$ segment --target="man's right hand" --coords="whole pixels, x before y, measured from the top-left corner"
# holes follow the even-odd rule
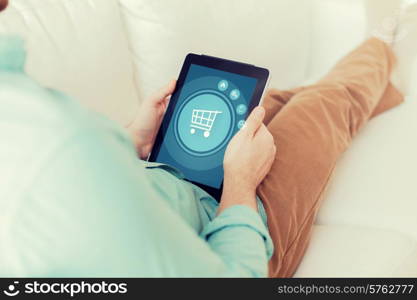
[[[276,148],[273,138],[271,134],[263,123],[265,112],[263,107],[258,106],[252,112],[248,118],[244,126],[233,138],[227,147],[224,159],[224,177],[223,192],[219,212],[233,205],[246,205],[257,210],[256,195],[256,189],[269,171],[275,158]]]

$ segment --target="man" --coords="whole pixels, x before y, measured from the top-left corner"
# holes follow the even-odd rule
[[[272,244],[266,226],[262,205],[257,203],[256,188],[269,170],[275,156],[275,146],[271,135],[263,124],[264,108],[257,108],[249,118],[246,127],[234,139],[228,149],[225,159],[225,180],[221,205],[197,187],[177,177],[176,171],[166,166],[151,165],[137,158],[135,148],[143,155],[150,151],[169,96],[175,87],[175,81],[143,105],[140,117],[131,124],[130,131],[135,135],[135,146],[125,131],[109,120],[87,111],[63,94],[41,87],[24,73],[25,54],[22,41],[15,37],[0,37],[0,133],[6,143],[0,149],[0,167],[8,173],[0,188],[1,201],[0,276],[267,276],[267,260],[272,254]],[[0,0],[2,9],[7,6],[7,1]],[[263,150],[262,154],[257,153],[260,146]]]
[[[202,190],[183,180],[177,171],[168,166],[151,164],[137,159],[137,154],[143,158],[151,151],[156,133],[175,85],[174,81],[154,97],[144,102],[138,115],[128,129],[131,137],[110,121],[88,112],[61,93],[40,87],[23,72],[24,53],[20,39],[1,37],[0,42],[0,130],[2,138],[9,142],[0,150],[0,166],[9,173],[0,187],[1,210],[0,253],[0,276],[177,276],[200,277],[238,276],[257,277],[266,276],[268,259],[270,276],[292,276],[303,257],[324,189],[337,160],[358,130],[372,117],[402,102],[402,95],[389,80],[394,64],[394,54],[388,44],[375,38],[370,39],[338,63],[332,71],[317,84],[288,91],[271,90],[265,98],[265,108],[257,107],[249,117],[246,126],[230,141],[224,158],[225,181],[220,205]],[[7,6],[7,1],[0,0],[2,7]]]

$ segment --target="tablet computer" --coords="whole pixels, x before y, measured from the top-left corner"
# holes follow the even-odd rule
[[[199,186],[219,201],[221,196],[223,179],[223,160],[226,147],[233,136],[243,126],[248,115],[260,102],[270,73],[267,69],[247,64],[204,55],[188,54],[181,70],[175,91],[172,95],[150,156],[149,161],[167,164],[174,167],[183,173],[186,179]]]

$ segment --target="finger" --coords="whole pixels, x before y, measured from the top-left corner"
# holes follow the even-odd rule
[[[169,104],[171,97],[172,96],[169,96],[165,98],[162,103],[163,105],[163,109],[165,112]]]
[[[258,129],[258,130],[253,138],[255,143],[262,149],[265,149],[265,151],[268,151],[268,155],[273,156],[275,156],[276,148],[275,142],[273,137],[272,135],[264,124]]]
[[[270,169],[271,169],[276,157],[276,149],[275,147],[276,146],[272,147],[270,151],[269,156],[265,165],[267,173]]]
[[[257,106],[251,113],[247,119],[243,128],[242,129],[249,134],[253,136],[256,132],[261,126],[265,115],[265,110],[262,106]]]
[[[259,127],[255,133],[254,138],[255,139],[261,144],[263,143],[267,143],[269,147],[269,143],[274,143],[273,138],[266,126],[262,123]]]
[[[274,161],[275,160],[277,149],[275,145],[274,145],[272,149],[272,155],[271,153],[272,161]]]
[[[159,101],[164,100],[174,92],[176,85],[176,80],[171,80],[168,85],[167,85],[159,90],[153,97],[153,98],[155,101]]]
[[[270,159],[274,157],[275,157],[276,152],[276,148],[275,144],[271,143],[273,144],[270,144],[265,148],[268,149],[264,151],[268,151],[268,158]]]
[[[266,159],[263,164],[262,169],[259,173],[262,174],[262,178],[261,183],[268,175],[268,174],[272,168],[273,164],[275,160],[275,156],[270,153],[270,154]],[[271,151],[273,150],[268,150]]]
[[[150,152],[150,146],[144,146],[143,148],[139,150],[140,152],[139,154],[140,158],[144,160],[147,159],[148,156]]]

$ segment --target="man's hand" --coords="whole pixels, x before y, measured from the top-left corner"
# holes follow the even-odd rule
[[[173,79],[167,86],[163,88],[151,98],[144,101],[141,106],[138,114],[132,123],[127,127],[132,136],[139,156],[141,159],[146,159],[153,147],[157,133],[161,124],[164,115],[169,102],[170,97],[174,90],[177,82]]]
[[[273,138],[271,134],[263,123],[265,112],[264,107],[257,107],[252,112],[248,118],[244,126],[233,138],[227,147],[224,159],[224,177],[223,192],[219,210],[219,213],[228,207],[239,204],[249,206],[257,211],[256,194],[256,189],[269,171],[275,158],[276,148]]]

